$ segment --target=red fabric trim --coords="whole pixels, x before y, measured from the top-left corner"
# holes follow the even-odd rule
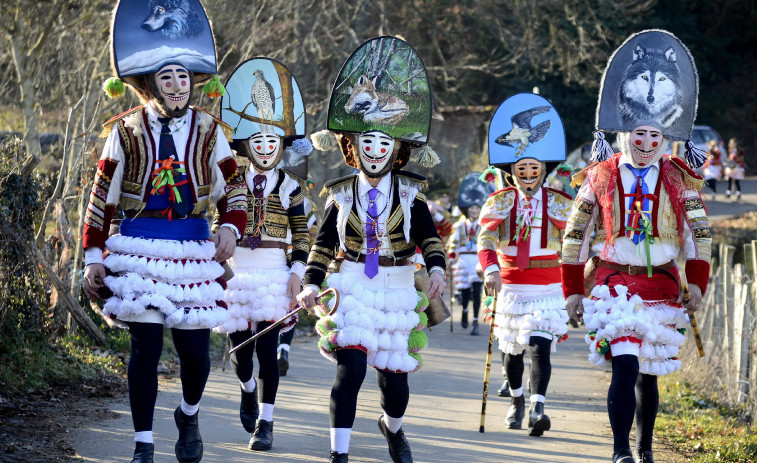
[[[691,284],[695,284],[700,287],[703,296],[705,294],[709,280],[710,263],[704,260],[693,259],[686,262],[685,271],[687,281]]]
[[[82,243],[85,250],[90,247],[96,247],[105,250],[105,242],[108,237],[110,226],[115,210],[115,205],[106,205],[104,212],[103,226],[103,230],[99,230],[96,228],[85,223],[83,228]]]
[[[584,295],[584,264],[567,264],[563,263],[560,268],[563,294],[566,299],[573,294],[577,294]]]
[[[504,284],[519,284],[542,285],[557,283],[561,282],[560,267],[546,268],[529,268],[521,270],[516,267],[504,267],[500,269],[500,275]]]
[[[632,275],[603,267],[597,267],[595,274],[595,284],[609,286],[612,297],[618,297],[614,288],[618,285],[622,285],[627,287],[629,296],[636,294],[644,300],[661,300],[676,301],[679,295],[679,282],[678,269],[675,267],[667,270],[675,279],[664,273],[655,272],[650,279],[646,273],[636,275]]]
[[[362,351],[367,353],[367,349],[364,347],[360,345],[349,345],[351,346],[337,347],[333,350],[335,351],[345,349],[353,349]]]
[[[146,137],[150,144],[152,149],[148,150],[146,162],[148,166],[153,166],[159,158],[158,148],[156,145],[149,123],[148,117],[145,108],[142,111],[143,126],[148,137]],[[143,202],[147,203],[150,191],[150,187],[144,188]],[[135,139],[132,146],[136,153],[138,151],[138,143]],[[135,162],[133,163],[135,171],[139,168],[139,163]],[[149,169],[144,172],[145,175],[149,175]],[[153,158],[149,159],[149,155],[151,151]],[[133,130],[129,132],[133,134]],[[148,183],[149,185],[149,178]]]
[[[515,197],[513,205],[510,212],[510,232],[511,234],[509,242],[509,246],[517,246],[516,239],[517,219],[517,210],[519,202],[519,193],[517,189],[515,189]]]
[[[479,261],[484,271],[491,265],[495,265],[499,266],[496,251],[485,249],[478,252]]]
[[[542,188],[542,215],[541,246],[543,248],[547,248],[548,240],[547,233],[549,229],[549,223],[547,201],[548,201],[547,192],[547,188]]]
[[[661,201],[660,193],[663,182],[661,178],[658,178],[654,194],[655,198],[653,201],[652,218],[651,216],[652,226],[652,233],[653,237],[659,237],[658,224],[658,217],[659,205]],[[660,169],[660,177],[662,174],[662,169]]]
[[[197,193],[194,187],[195,183],[199,183],[198,178],[192,179],[191,167],[190,163],[194,163],[194,157],[190,151],[190,147],[193,145],[192,138],[195,138],[195,154],[197,144],[203,144],[203,150],[207,149],[202,140],[199,139],[199,132],[195,133],[196,120],[197,116],[197,111],[193,111],[190,123],[190,129],[189,136],[185,148],[185,161],[186,169],[185,167],[186,179],[195,181],[189,181],[189,188],[193,199],[193,203],[197,203],[198,197]],[[196,177],[199,177],[203,174],[200,172],[195,172]],[[208,171],[212,170],[208,164]]]
[[[679,239],[679,243],[683,246],[683,226],[682,222],[685,214],[682,203],[682,196],[683,190],[687,188],[683,183],[682,172],[678,171],[669,159],[664,159],[661,171],[661,178],[667,193],[670,199],[676,220]]]
[[[638,338],[633,336],[624,336],[617,338],[609,342],[610,346],[621,342],[629,342],[637,344],[640,346],[642,345],[642,341]]]
[[[625,235],[625,225],[627,222],[625,210],[626,210],[625,202],[626,200],[624,194],[625,190],[619,168],[619,156],[613,160],[615,161],[614,165],[617,191],[619,192],[620,204],[620,219],[621,225],[618,231],[618,237],[621,237]],[[607,196],[609,201],[614,201],[614,194],[615,190],[610,190],[608,187]],[[605,230],[608,237],[611,235],[611,226],[612,222],[610,219],[610,227]],[[607,225],[606,220],[605,223]]]

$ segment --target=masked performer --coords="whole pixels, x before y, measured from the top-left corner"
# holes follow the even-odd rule
[[[189,105],[194,86],[210,79],[216,71],[216,51],[210,24],[199,1],[190,1],[187,13],[196,18],[192,31],[178,31],[158,22],[146,1],[120,2],[116,8],[112,33],[112,59],[116,74],[132,88],[144,104],[107,121],[103,135],[107,137],[86,214],[83,239],[87,263],[83,283],[87,296],[107,295],[104,312],[129,324],[132,353],[128,368],[128,383],[136,446],[133,462],[153,462],[153,416],[158,384],[157,367],[162,347],[164,326],[171,328],[174,345],[179,356],[183,398],[173,415],[180,435],[174,448],[179,462],[199,462],[204,451],[198,425],[198,409],[210,368],[209,331],[229,318],[223,299],[224,272],[220,262],[230,257],[245,222],[244,184],[240,182],[237,167],[223,130],[229,128],[201,109]],[[219,200],[220,228],[212,237],[204,214],[211,200]],[[119,234],[106,238],[117,204],[124,212]],[[203,89],[210,96],[223,94],[223,87],[215,76]],[[111,97],[123,93],[123,81],[113,78],[105,84]]]
[[[329,276],[326,285],[340,291],[341,302],[334,316],[323,316],[316,326],[321,336],[319,347],[325,356],[337,362],[337,371],[330,402],[331,462],[347,462],[351,430],[355,418],[358,394],[369,365],[376,369],[384,414],[378,418],[378,427],[387,440],[392,462],[412,462],[411,450],[401,426],[409,400],[408,373],[422,368],[421,352],[428,344],[425,333],[427,296],[414,288],[414,267],[411,263],[417,245],[421,248],[430,276],[428,297],[437,297],[445,287],[445,252],[434,226],[422,192],[427,184],[422,176],[398,170],[408,162],[412,148],[426,144],[431,120],[431,94],[423,63],[409,44],[395,37],[379,37],[366,42],[355,51],[344,65],[332,92],[329,110],[329,130],[334,134],[348,166],[359,169],[360,173],[328,182],[324,190],[328,197],[324,220],[308,260],[304,289],[299,298],[306,307],[312,307],[319,287],[325,280],[327,268],[339,249],[346,255],[340,271]],[[316,148],[321,147],[334,135],[326,131],[313,137]],[[430,148],[424,147],[418,155],[422,165],[433,165],[425,158],[436,158]],[[415,100],[406,103],[407,85],[412,85]],[[344,85],[352,88],[351,96],[337,90]],[[396,89],[390,82],[403,82],[403,89]],[[364,57],[373,52],[380,54],[369,60]]]
[[[698,89],[698,80],[691,55],[680,41],[666,31],[646,31],[629,37],[613,55],[604,74],[597,113],[593,164],[573,178],[582,184],[571,213],[563,245],[562,281],[569,312],[575,320],[583,316],[589,331],[590,359],[595,364],[612,370],[612,380],[608,391],[607,406],[614,439],[613,463],[633,463],[628,436],[635,416],[637,462],[653,462],[652,437],[659,401],[657,377],[677,370],[681,364],[677,357],[688,322],[686,310],[696,310],[708,283],[711,237],[699,190],[704,182],[681,158],[663,156],[668,139],[689,140],[695,117]],[[584,298],[584,267],[590,250],[598,253],[590,300]],[[686,141],[686,163],[695,168],[703,165],[705,154]],[[619,153],[615,155],[600,130],[618,132]],[[681,278],[675,259],[680,254],[685,260],[685,280]],[[690,293],[688,302],[682,295],[682,282],[687,280]],[[632,99],[643,93],[642,102]]]
[[[468,303],[472,302],[473,314],[471,335],[478,335],[478,316],[480,308],[483,282],[478,276],[476,270],[478,262],[476,243],[480,229],[478,219],[481,208],[492,190],[488,184],[479,179],[481,173],[471,173],[464,177],[461,183],[458,194],[458,207],[462,213],[461,217],[453,226],[452,237],[448,246],[449,260],[453,268],[453,273],[455,289],[460,292],[462,310],[461,325],[465,330],[468,326]]]
[[[561,238],[570,211],[571,197],[563,192],[542,186],[548,169],[546,162],[565,160],[565,138],[561,120],[549,101],[537,95],[525,93],[514,96],[505,101],[494,114],[489,129],[490,164],[497,166],[510,164],[511,186],[492,194],[483,207],[479,221],[482,228],[478,240],[479,260],[484,271],[487,294],[498,293],[494,329],[501,349],[505,354],[505,367],[511,395],[511,404],[505,421],[509,429],[521,429],[525,410],[525,399],[523,393],[524,352],[528,349],[531,360],[530,378],[531,390],[528,425],[531,436],[540,436],[551,427],[551,420],[544,412],[544,402],[551,375],[550,353],[567,331],[567,315],[560,282],[559,257]]]
[[[300,293],[309,247],[303,193],[297,181],[278,167],[286,150],[288,161],[297,156],[300,163],[313,150],[310,142],[305,138],[306,116],[298,85],[289,69],[279,62],[266,58],[255,58],[239,64],[226,82],[227,94],[222,101],[221,118],[234,128],[234,147],[249,161],[242,173],[248,188],[247,201],[247,221],[243,238],[239,240],[233,258],[228,261],[235,276],[229,282],[225,296],[231,318],[215,330],[228,333],[233,347],[237,346],[285,315],[296,303],[295,296]],[[276,328],[231,354],[231,364],[241,384],[240,418],[245,430],[251,434],[249,448],[253,450],[270,450],[272,446],[273,412],[279,381],[279,365],[277,357],[277,347],[280,328]],[[259,365],[260,394],[253,374],[253,355],[256,351]],[[291,264],[287,262],[288,237],[291,237]],[[294,317],[281,331],[290,330],[296,321]],[[258,394],[263,402],[259,408]]]

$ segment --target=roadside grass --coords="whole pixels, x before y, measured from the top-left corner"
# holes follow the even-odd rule
[[[675,375],[661,377],[659,382],[660,396],[660,411],[656,424],[658,435],[668,441],[692,463],[757,463],[757,430],[749,427],[738,410],[730,410],[721,406],[712,398],[697,394],[687,382],[682,381]]]

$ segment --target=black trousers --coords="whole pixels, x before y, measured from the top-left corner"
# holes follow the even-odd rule
[[[461,305],[464,311],[467,309],[468,303],[472,301],[473,316],[474,320],[478,318],[481,302],[481,296],[483,284],[482,282],[473,282],[470,288],[461,289]]]
[[[280,330],[278,326],[269,332],[230,355],[230,362],[234,371],[241,382],[248,382],[253,376],[253,353],[257,353],[259,368],[258,376],[259,380],[260,398],[263,403],[274,404],[279,384],[280,373],[277,357],[277,349]],[[233,333],[229,335],[233,346],[237,346],[253,336],[253,332],[248,330]],[[272,324],[268,322],[262,322],[257,324],[257,332],[261,331]]]
[[[128,322],[132,350],[127,372],[127,378],[132,416],[135,431],[151,431],[158,388],[158,380],[157,369],[163,345],[163,324]],[[194,405],[200,402],[210,370],[209,343],[210,329],[185,330],[171,329],[173,342],[180,359],[180,375],[183,397],[188,404]]]
[[[367,355],[364,351],[357,349],[341,349],[336,352],[337,364],[337,371],[331,393],[330,406],[330,427],[335,428],[352,428],[355,420],[358,394],[366,374],[367,368]],[[394,418],[400,418],[404,416],[409,400],[409,389],[407,373],[394,373],[376,370],[376,374],[381,396],[381,407],[388,416]]]
[[[659,395],[657,381],[657,376],[639,373],[639,360],[635,355],[620,355],[612,358],[612,379],[608,392],[607,403],[608,413],[613,434],[614,451],[630,448],[629,435],[634,419],[636,420],[636,445],[638,449],[643,451],[652,449],[652,441],[655,421],[659,406]]]
[[[551,376],[551,364],[550,357],[552,340],[541,337],[532,335],[530,338],[528,351],[531,359],[530,377],[531,385],[531,393],[546,396],[547,389]],[[509,388],[514,389],[522,388],[522,379],[524,371],[524,353],[518,354],[519,355],[505,354],[505,362],[506,376],[509,382]]]

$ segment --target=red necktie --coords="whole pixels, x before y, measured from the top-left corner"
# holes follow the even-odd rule
[[[524,197],[524,203],[523,216],[521,224],[519,236],[517,238],[517,251],[516,262],[517,266],[521,271],[528,268],[530,259],[530,242],[531,236],[530,217],[531,197]]]

